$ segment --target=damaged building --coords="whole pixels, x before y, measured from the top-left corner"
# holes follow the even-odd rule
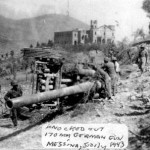
[[[97,27],[97,20],[91,20],[90,28],[89,30],[81,29],[77,29],[79,28],[69,31],[55,32],[54,35],[54,40],[55,44],[60,45],[76,45],[81,44],[94,43],[98,43],[102,44],[103,43],[114,42],[115,38],[115,27],[112,25],[104,25],[100,27]]]

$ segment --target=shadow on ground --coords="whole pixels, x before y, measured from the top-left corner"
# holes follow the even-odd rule
[[[5,140],[13,137],[19,134],[29,130],[38,125],[42,125],[41,124],[46,122],[49,121],[53,120],[56,116],[62,114],[62,112],[55,112],[51,114],[48,114],[41,120],[35,123],[28,126],[23,129],[18,130],[17,129],[16,127],[16,129],[17,131],[16,131],[12,133],[7,135],[0,138],[0,141],[4,141]],[[3,125],[0,127],[7,127],[8,128],[12,127],[10,124],[8,125]]]
[[[131,112],[133,113],[122,113],[124,114],[119,113],[115,113],[115,116],[121,117],[124,116],[136,116],[145,115],[150,113],[150,110],[148,110],[141,112],[137,111]]]

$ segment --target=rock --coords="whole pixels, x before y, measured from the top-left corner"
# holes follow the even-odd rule
[[[142,143],[142,150],[147,150],[149,148],[146,144],[145,142],[143,145]]]
[[[130,90],[128,88],[124,88],[124,92],[128,92]]]
[[[123,83],[121,82],[119,82],[118,85],[119,86],[123,85]]]
[[[123,104],[121,102],[119,108],[125,109],[123,108],[125,108]]]
[[[138,148],[140,148],[142,145],[142,141],[138,140],[137,139],[136,146]]]
[[[132,95],[131,97],[130,95],[130,100],[134,100],[132,101],[136,100],[136,96]]]
[[[140,93],[136,93],[135,97],[136,96],[137,97],[141,97],[143,95]]]
[[[143,97],[149,97],[149,93],[147,92],[143,92],[142,96],[143,94]]]
[[[136,71],[136,73],[129,74],[131,75],[128,77],[132,78],[136,78],[140,76],[139,75]]]
[[[149,80],[148,79],[144,79],[141,81],[147,83]]]
[[[131,65],[135,68],[137,68],[137,64],[132,63],[134,64]]]

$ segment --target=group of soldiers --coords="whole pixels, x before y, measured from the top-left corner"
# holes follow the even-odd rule
[[[98,85],[98,82],[104,81],[104,83],[105,87],[104,87],[106,95],[106,98],[111,101],[114,101],[114,96],[115,96],[117,92],[117,88],[118,82],[119,81],[121,72],[119,62],[118,64],[117,58],[112,56],[111,58],[106,57],[104,58],[104,62],[101,66],[95,65],[94,64],[92,68],[96,71],[95,75]],[[147,50],[145,46],[143,45],[142,44],[139,48],[139,52],[136,59],[136,62],[141,72],[141,76],[146,70],[146,66],[148,63],[149,55]]]
[[[104,58],[104,63],[101,65],[93,65],[92,68],[93,69],[96,71],[95,75],[94,75],[96,80],[96,84],[98,84],[103,81],[104,85],[103,88],[105,89],[106,97],[109,101],[113,101],[117,91],[117,83],[119,79],[120,71],[120,67],[116,57],[112,57],[111,59],[107,57]]]
[[[144,47],[146,46],[141,45],[140,49],[139,54],[136,61],[138,65],[142,75],[144,73],[146,69],[146,65],[148,64],[149,54],[146,48]]]
[[[128,50],[127,52],[129,60],[133,63],[137,64],[141,72],[141,76],[146,70],[146,65],[148,64],[149,54],[147,49],[149,48],[144,44],[140,45],[142,46],[133,47],[129,49]]]
[[[119,75],[119,63],[118,65],[117,60],[114,56],[112,59],[112,61],[108,60],[110,59],[106,57],[104,60],[104,65],[102,67],[96,66],[94,64],[93,69],[96,70],[95,77],[99,77],[97,79],[97,83],[101,78],[104,81],[105,85],[105,87],[108,99],[111,100],[114,98],[111,96],[115,96],[116,92],[117,72]],[[14,98],[21,97],[23,93],[21,86],[20,86],[16,80],[12,80],[11,83],[12,88],[8,91],[4,97],[4,98],[6,102]],[[17,126],[17,118],[19,118],[22,114],[20,112],[21,109],[19,108],[12,108],[10,111],[10,117],[12,121],[14,126]]]
[[[12,80],[10,84],[11,84],[12,88],[8,91],[4,97],[4,98],[6,102],[14,98],[21,97],[23,93],[21,86],[20,86],[16,80]],[[14,126],[17,126],[17,117],[20,117],[21,113],[20,112],[20,108],[14,109],[13,107],[10,111],[10,117],[12,121]]]
[[[108,101],[114,101],[114,96],[116,95],[117,91],[117,84],[119,80],[120,72],[120,67],[116,57],[112,57],[112,58],[105,57],[104,59],[104,63],[100,66],[96,65],[91,65],[92,69],[96,70],[95,75],[96,83],[103,81],[104,83],[104,87],[106,95],[106,99],[108,99]],[[9,90],[4,97],[5,101],[22,96],[23,93],[22,90],[21,86],[16,82],[18,81],[11,81],[11,83],[12,89]],[[143,72],[144,74],[146,65],[148,62],[148,53],[144,46],[141,46],[140,49],[139,56],[138,54],[137,60],[139,68],[141,71],[142,74]],[[16,109],[12,108],[10,112],[10,116],[15,127],[16,125],[17,127],[17,116],[20,115],[20,109]]]

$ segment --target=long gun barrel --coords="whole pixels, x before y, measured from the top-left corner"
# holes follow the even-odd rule
[[[80,75],[93,76],[95,75],[95,70],[89,69],[83,69],[82,66],[79,65],[78,67],[78,71]]]
[[[94,84],[94,82],[86,82],[76,85],[60,89],[58,89],[50,91],[39,93],[31,95],[20,97],[12,99],[6,103],[9,108],[16,108],[29,105],[38,103],[42,103],[48,101],[70,95],[84,93],[88,92],[93,86]]]

